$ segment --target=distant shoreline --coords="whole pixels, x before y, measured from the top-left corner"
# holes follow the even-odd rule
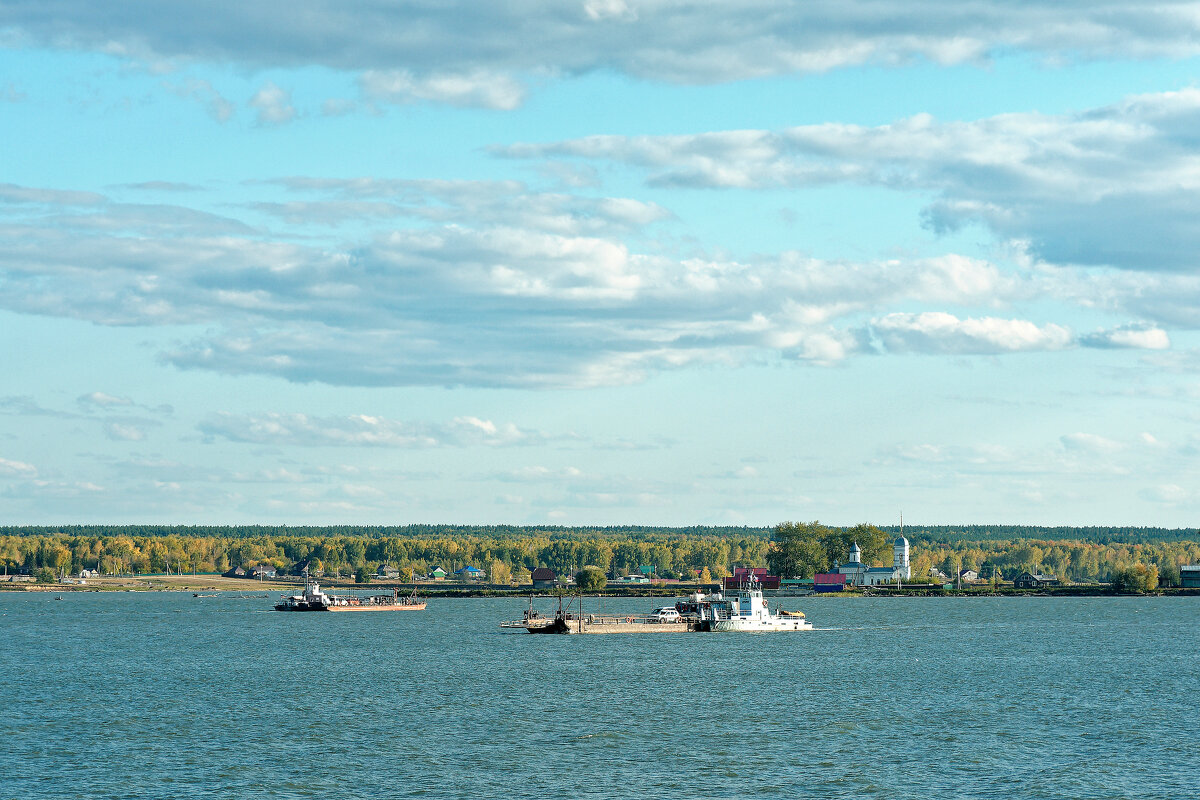
[[[0,582],[0,591],[29,592],[89,592],[142,591],[255,593],[280,594],[294,591],[302,585],[300,579],[261,581],[215,575],[153,575],[92,578],[85,584],[38,584],[23,582]],[[769,590],[764,593],[769,599],[788,598],[819,600],[829,597],[890,598],[921,597],[1115,597],[1160,596],[1200,597],[1200,588],[1161,588],[1145,593],[1116,592],[1108,585],[1073,585],[1035,589],[1016,589],[1010,586],[977,585],[946,589],[936,585],[913,584],[899,588],[882,586],[843,592],[803,593],[787,590]],[[327,580],[322,584],[332,590],[347,592],[389,592],[394,588],[405,594],[414,590],[421,596],[433,598],[525,597],[550,598],[558,596],[555,592],[528,587],[479,586],[385,582],[360,584],[353,581]],[[666,598],[684,596],[696,590],[715,591],[716,585],[673,584],[666,586],[608,586],[600,595],[615,598]],[[576,597],[577,593],[569,592],[563,596]]]

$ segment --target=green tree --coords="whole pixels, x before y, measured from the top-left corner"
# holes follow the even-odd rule
[[[359,566],[355,572],[355,583],[362,584],[370,583],[371,576],[365,566]]]
[[[1114,569],[1111,576],[1112,587],[1117,591],[1124,592],[1135,592],[1142,593],[1155,590],[1158,586],[1158,572],[1156,567],[1138,563],[1131,566]]]
[[[1178,563],[1171,559],[1165,559],[1159,566],[1159,585],[1176,587],[1181,585],[1181,574]]]
[[[507,564],[498,559],[493,559],[489,566],[488,577],[489,581],[493,584],[502,585],[507,585],[511,584],[512,578],[512,570]]]
[[[579,590],[583,592],[597,592],[602,590],[606,587],[607,578],[603,570],[594,566],[586,566],[576,574],[576,585]]]
[[[807,578],[829,566],[823,541],[834,535],[834,531],[815,521],[811,523],[782,522],[775,528],[766,557],[768,566],[773,573],[786,578]]]

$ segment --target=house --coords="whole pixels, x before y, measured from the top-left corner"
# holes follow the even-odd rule
[[[79,573],[78,578],[83,579],[96,578],[100,576],[99,570],[94,570],[82,569]]]
[[[249,570],[248,576],[255,579],[272,579],[276,577],[277,573],[275,567],[268,565],[256,565]]]
[[[640,574],[636,575],[629,575],[617,578],[615,582],[629,584],[650,584],[650,579]]]
[[[242,566],[237,566],[222,574],[225,577],[231,577],[242,578],[246,577],[246,571]]]
[[[430,570],[427,577],[433,580],[444,580],[447,574],[440,566],[436,566],[431,570]]]
[[[1059,582],[1055,575],[1046,575],[1039,573],[1022,572],[1013,582],[1014,588],[1021,589],[1038,589],[1058,585]]]
[[[482,579],[484,575],[483,571],[470,565],[466,565],[453,573],[461,580],[477,581]]]
[[[1180,571],[1181,587],[1190,588],[1200,588],[1200,565],[1185,565],[1179,567]]]
[[[531,579],[534,589],[556,588],[557,584],[557,577],[554,571],[546,567],[536,567],[531,574]]]
[[[935,567],[929,567],[929,577],[932,582],[943,582],[949,580],[949,577],[939,569]]]
[[[377,569],[377,577],[390,580],[395,579],[399,577],[399,571],[398,569],[387,564],[381,564]]]
[[[968,569],[959,571],[959,580],[964,583],[974,583],[979,581],[979,572]]]

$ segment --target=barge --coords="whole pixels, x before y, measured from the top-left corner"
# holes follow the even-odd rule
[[[776,632],[813,630],[813,626],[802,612],[779,610],[772,613],[764,600],[760,583],[752,576],[728,597],[720,593],[712,595],[694,594],[686,600],[676,604],[675,609],[660,609],[645,615],[583,613],[581,596],[574,611],[569,604],[565,607],[560,597],[558,611],[552,616],[542,614],[534,609],[532,598],[521,619],[500,623],[501,628],[539,634],[675,633],[692,632]]]
[[[348,611],[374,611],[425,610],[427,601],[418,598],[413,594],[401,598],[397,589],[393,589],[390,595],[386,594],[370,596],[348,595],[333,595],[323,592],[318,584],[310,578],[306,569],[305,574],[305,588],[302,594],[284,595],[274,607],[276,611],[302,612],[315,611],[341,612]]]

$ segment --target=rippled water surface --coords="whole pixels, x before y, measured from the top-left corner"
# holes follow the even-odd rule
[[[273,597],[226,594],[212,599],[165,593],[0,593],[0,797],[545,798],[648,796],[691,798],[874,797],[1186,798],[1200,795],[1200,598],[787,599],[784,606],[804,609],[820,630],[796,634],[536,636],[500,632],[498,622],[521,615],[520,599],[432,599],[426,612],[358,614],[283,614],[269,611]],[[656,601],[607,599],[604,611],[647,611]]]

